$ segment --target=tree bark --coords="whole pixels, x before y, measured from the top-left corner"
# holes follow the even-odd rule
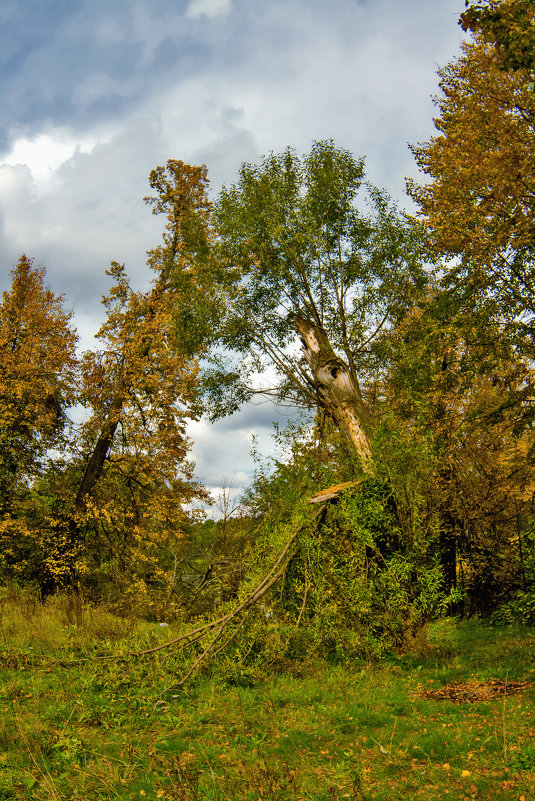
[[[107,414],[100,431],[98,439],[90,456],[75,499],[75,508],[78,513],[85,511],[86,501],[103,472],[106,459],[113,442],[115,434],[132,382],[132,375],[124,364],[120,371],[111,403]],[[162,287],[164,281],[160,280],[153,291],[145,319],[154,318]],[[153,341],[153,334],[143,336],[139,353],[137,357],[141,362],[148,357]]]
[[[85,510],[86,501],[103,472],[105,461],[114,438],[127,393],[127,387],[123,375],[119,382],[119,388],[114,397],[107,416],[102,426],[98,439],[90,456],[76,495],[75,506],[76,511],[80,513]]]
[[[313,382],[318,394],[319,403],[331,416],[345,435],[355,448],[365,473],[372,475],[374,471],[370,444],[371,422],[370,416],[361,394],[357,379],[352,375],[348,366],[333,350],[324,329],[320,326],[301,317],[296,317],[294,322],[303,344],[303,353],[312,373]]]

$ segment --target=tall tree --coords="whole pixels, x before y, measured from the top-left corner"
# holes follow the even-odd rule
[[[207,197],[208,182],[205,167],[193,167],[177,160],[169,160],[166,168],[158,167],[150,173],[150,186],[158,192],[157,196],[146,198],[146,202],[153,205],[153,213],[167,215],[162,245],[149,252],[148,264],[156,274],[154,288],[148,293],[137,295],[130,291],[123,267],[114,261],[110,274],[118,280],[106,302],[108,318],[100,333],[110,344],[109,353],[115,361],[111,373],[107,375],[108,391],[100,406],[100,427],[77,492],[75,505],[78,512],[83,511],[86,500],[101,475],[120,420],[122,411],[132,393],[135,382],[151,362],[152,352],[162,336],[172,337],[168,312],[173,307],[178,326],[178,335],[173,338],[173,349],[185,359],[192,355],[192,370],[197,370],[193,353],[203,347],[198,327],[188,326],[184,318],[192,306],[198,286],[191,255],[200,251],[208,238],[208,215],[210,206]]]
[[[76,355],[77,336],[70,326],[71,314],[65,310],[62,296],[56,295],[45,284],[45,270],[34,266],[33,262],[23,254],[11,274],[12,279],[10,289],[4,292],[0,310],[0,512],[9,509],[16,484],[21,482],[24,487],[41,472],[48,450],[61,445],[67,419],[65,412],[75,397]]]
[[[245,356],[235,376],[214,372],[216,386],[229,386],[233,377],[238,398],[249,397],[256,391],[248,381],[251,374],[268,366],[276,372],[277,382],[261,391],[311,408],[319,406],[332,416],[355,447],[365,470],[371,471],[370,449],[371,423],[359,382],[359,370],[365,365],[369,343],[405,311],[426,281],[421,230],[391,204],[384,193],[364,183],[364,163],[329,141],[316,142],[307,156],[300,158],[291,150],[266,157],[260,165],[243,164],[237,184],[223,189],[214,206],[214,223],[219,235],[215,250],[219,264],[226,265],[229,284],[222,339],[224,346]],[[297,351],[295,344],[296,330],[303,341],[305,360]]]
[[[116,592],[143,608],[146,601],[147,582],[162,589],[167,580],[161,567],[183,535],[184,526],[191,516],[183,506],[206,495],[203,488],[193,480],[193,466],[188,460],[190,442],[186,435],[186,420],[193,418],[198,377],[198,365],[194,354],[173,346],[174,307],[180,299],[170,285],[163,291],[159,278],[151,291],[138,293],[131,289],[123,266],[113,263],[111,271],[116,283],[106,301],[108,318],[98,335],[103,348],[85,354],[82,364],[83,386],[81,398],[92,413],[80,432],[79,449],[87,453],[85,467],[77,484],[73,519],[77,536],[70,546],[81,546],[90,584],[96,574],[113,582]]]
[[[535,351],[535,295],[533,283],[534,253],[535,176],[532,153],[535,142],[535,95],[533,91],[533,49],[535,26],[535,3],[516,0],[488,0],[468,6],[460,21],[464,29],[472,31],[472,41],[463,44],[463,54],[439,72],[442,94],[438,99],[437,136],[412,148],[420,167],[426,175],[426,183],[409,182],[409,192],[418,204],[436,253],[446,258],[434,310],[435,332],[441,317],[444,324],[439,334],[447,347],[440,369],[426,389],[440,415],[427,421],[442,442],[438,482],[444,507],[442,537],[451,581],[456,579],[460,563],[474,579],[479,600],[493,596],[489,586],[506,586],[498,576],[503,565],[511,566],[517,545],[521,549],[522,529],[530,525],[532,478],[533,362]]]
[[[535,477],[534,464],[528,453],[533,449],[533,435],[522,422],[522,411],[514,401],[530,381],[530,365],[520,360],[510,341],[501,335],[500,326],[488,316],[473,313],[471,304],[462,305],[458,298],[437,285],[425,303],[420,303],[380,344],[376,390],[385,423],[380,434],[382,446],[391,454],[390,432],[395,432],[396,448],[403,457],[402,470],[395,452],[389,480],[397,498],[403,500],[406,478],[411,472],[411,463],[422,453],[418,466],[420,492],[425,496],[424,510],[435,510],[438,522],[438,546],[447,590],[460,583],[467,592],[467,602],[473,611],[488,613],[501,595],[518,586],[524,531],[530,524]],[[389,469],[389,459],[382,459],[385,469]]]
[[[50,592],[59,586],[77,587],[78,580],[104,568],[143,582],[148,575],[157,573],[163,550],[179,538],[186,518],[183,506],[206,493],[194,480],[187,457],[190,444],[185,432],[186,420],[197,415],[198,357],[203,348],[203,325],[192,311],[200,286],[194,263],[209,235],[206,169],[173,160],[151,172],[150,182],[157,195],[146,200],[167,217],[162,244],[148,253],[148,263],[155,275],[151,289],[138,293],[130,287],[124,266],[113,262],[109,273],[115,282],[105,302],[107,318],[98,335],[103,347],[81,358],[81,379],[77,399],[90,410],[89,419],[79,429],[68,464],[49,471],[32,489],[31,509],[25,511],[31,530],[27,532],[37,558],[24,573],[38,579],[44,592]],[[36,454],[57,442],[51,435],[59,415],[59,378],[54,383],[53,366],[62,365],[70,334],[67,327],[68,315],[61,317],[57,300],[50,294],[45,297],[51,308],[39,317],[32,307],[33,280],[40,288],[41,273],[31,273],[28,261],[22,258],[15,293],[20,308],[38,322],[32,331],[33,356],[19,348],[12,360],[14,373],[22,371],[28,386],[12,381],[6,390],[6,409],[19,408],[18,427],[33,425],[26,437],[29,464]],[[6,338],[6,355],[22,335],[16,330]],[[48,372],[40,379],[38,354],[44,352]],[[16,451],[6,439],[6,454],[16,463]],[[11,308],[7,298],[4,304],[6,316]]]
[[[422,184],[410,181],[407,189],[419,206],[437,253],[456,260],[447,267],[448,280],[460,291],[465,290],[489,311],[492,304],[503,323],[503,330],[514,335],[517,347],[533,355],[535,346],[535,294],[533,281],[535,242],[533,223],[535,214],[535,174],[532,156],[535,144],[535,93],[532,87],[532,71],[520,63],[507,70],[499,40],[491,41],[489,36],[477,26],[472,41],[463,45],[463,55],[439,71],[442,94],[436,101],[440,113],[434,122],[439,133],[427,142],[412,147],[417,161],[429,180]],[[534,4],[511,1],[490,4],[491,13],[507,15],[522,6],[533,34]]]

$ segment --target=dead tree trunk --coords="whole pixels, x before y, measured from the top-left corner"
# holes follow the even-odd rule
[[[370,444],[371,421],[368,410],[363,400],[356,377],[352,376],[350,369],[342,359],[335,354],[323,328],[312,322],[300,317],[295,317],[295,326],[302,340],[304,357],[310,368],[320,404],[332,417],[355,448],[365,473],[373,475],[373,462]]]

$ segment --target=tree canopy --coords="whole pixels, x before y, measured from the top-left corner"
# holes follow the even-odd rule
[[[517,348],[528,346],[533,353],[533,322],[535,312],[533,278],[534,239],[533,230],[535,177],[532,155],[535,143],[535,94],[530,86],[531,74],[528,68],[520,65],[514,70],[505,70],[498,44],[490,41],[478,30],[472,41],[463,45],[463,55],[439,71],[442,94],[436,101],[439,113],[434,123],[439,133],[428,141],[412,148],[419,166],[429,180],[421,184],[409,180],[408,191],[418,205],[431,237],[436,253],[456,260],[446,268],[451,279],[458,287],[465,286],[488,310],[493,302],[504,324],[515,330]],[[507,11],[511,4],[503,3],[491,7]]]
[[[10,499],[18,484],[25,486],[44,469],[47,453],[51,448],[63,446],[67,407],[74,402],[76,391],[76,350],[77,336],[70,324],[71,315],[64,307],[63,297],[53,293],[45,284],[45,270],[36,266],[23,254],[11,274],[11,288],[4,292],[0,309],[0,508],[8,508]]]
[[[366,361],[369,344],[377,334],[401,317],[426,283],[426,255],[421,230],[393,205],[386,194],[365,182],[364,161],[329,141],[318,141],[303,158],[290,149],[278,154],[270,154],[259,165],[243,164],[237,184],[224,188],[214,203],[213,220],[218,235],[214,250],[217,262],[225,266],[229,280],[220,339],[225,347],[244,356],[240,372],[235,375],[238,398],[250,397],[254,390],[247,377],[268,367],[278,377],[272,386],[261,388],[286,402],[313,406],[318,403],[317,383],[295,348],[297,318],[301,318],[323,329],[334,352],[345,361],[352,381],[358,388],[358,373]],[[225,376],[215,373],[219,388],[225,384]]]
[[[513,71],[527,69],[533,71],[535,67],[535,3],[531,0],[486,0],[482,3],[471,3],[465,0],[467,10],[461,14],[459,22],[463,30],[481,34],[486,40],[495,46],[503,71]]]

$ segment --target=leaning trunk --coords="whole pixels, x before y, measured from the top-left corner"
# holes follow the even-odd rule
[[[86,511],[88,502],[92,495],[96,485],[104,473],[106,463],[133,379],[131,372],[123,365],[119,373],[108,412],[102,424],[97,440],[89,457],[75,498],[73,511],[61,524],[63,531],[63,560],[65,564],[65,582],[74,589],[77,585],[77,572],[76,567],[77,551],[80,541],[80,521]],[[138,359],[143,360],[148,357],[154,337],[150,333],[142,338]],[[154,318],[156,307],[155,299],[160,290],[158,285],[153,292],[153,298],[146,317]],[[51,591],[55,590],[56,579],[52,579],[53,585]],[[58,554],[62,546],[58,546]]]
[[[323,328],[304,318],[296,317],[295,326],[302,339],[304,356],[310,368],[320,404],[331,416],[355,448],[365,473],[373,475],[373,462],[370,444],[370,436],[371,424],[369,412],[363,400],[357,380],[343,360],[335,354]]]

